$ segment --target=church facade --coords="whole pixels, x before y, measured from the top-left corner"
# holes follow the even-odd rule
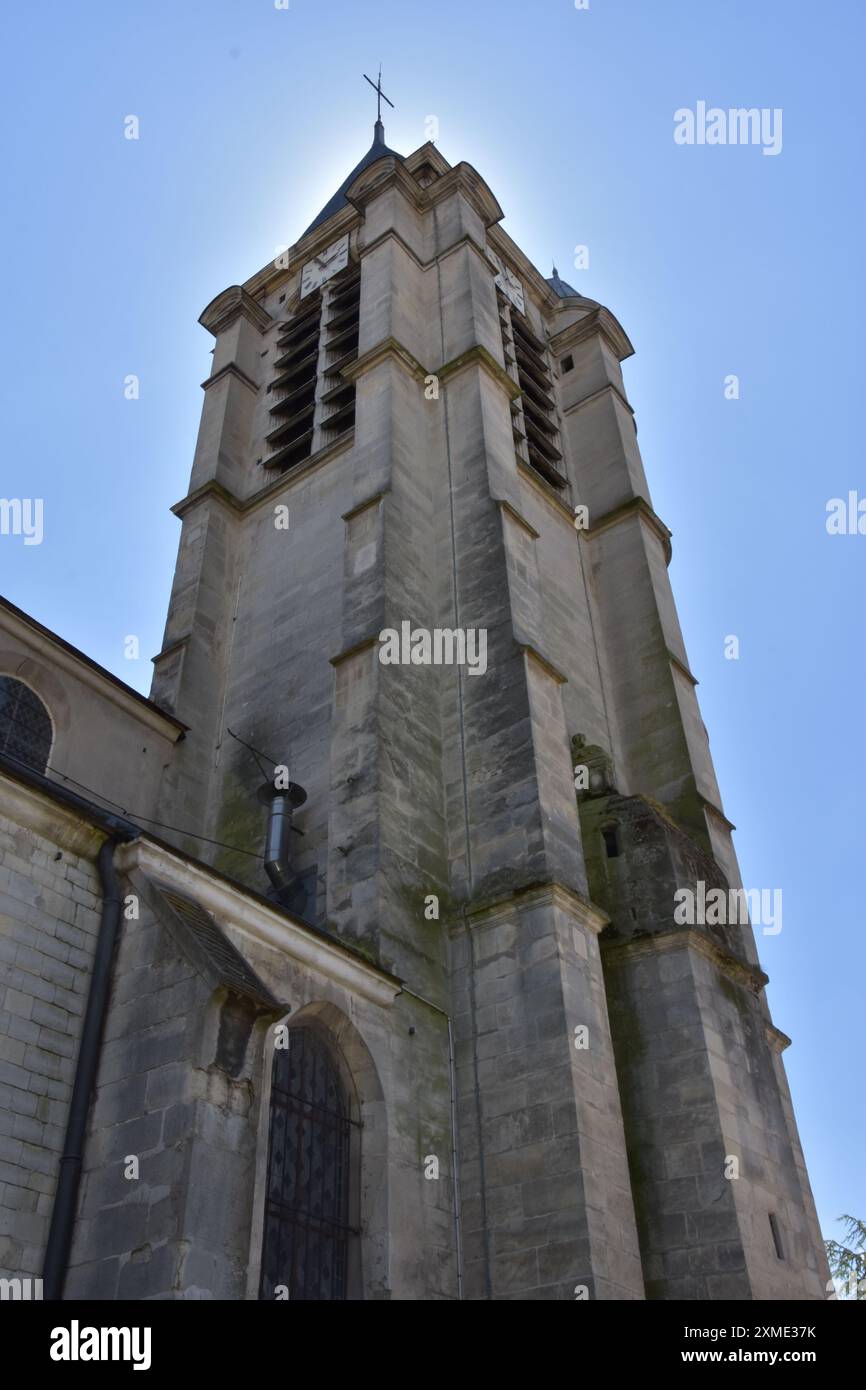
[[[163,645],[147,700],[11,605],[0,607],[0,937],[3,954],[0,1268],[7,1278],[45,1277],[45,1297],[96,1299],[823,1299],[829,1276],[782,1062],[787,1039],[771,1021],[749,920],[680,921],[675,905],[687,890],[737,901],[741,882],[669,584],[670,533],[652,507],[620,367],[632,345],[609,310],[535,268],[500,226],[503,211],[479,173],[426,144],[405,159],[388,148],[378,120],[371,149],[296,244],[250,279],[217,295],[200,320],[216,340],[188,493],[175,507],[182,533]]]

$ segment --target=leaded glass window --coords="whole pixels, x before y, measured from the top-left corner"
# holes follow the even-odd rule
[[[0,675],[0,753],[41,773],[45,771],[52,740],[52,727],[48,712],[44,704],[30,687],[8,675]]]

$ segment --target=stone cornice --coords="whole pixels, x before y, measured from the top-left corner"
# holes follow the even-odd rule
[[[791,1045],[791,1038],[778,1028],[771,1021],[765,1020],[765,1032],[768,1044],[773,1051],[780,1054]]]
[[[632,417],[634,417],[633,409],[621,390],[614,382],[608,382],[584,397],[563,408],[560,412],[564,417],[578,411],[595,400],[609,392],[615,395]]]
[[[569,525],[573,526],[574,520],[574,513],[568,504],[563,501],[561,493],[543,478],[534,468],[518,455],[516,459],[518,473],[537,490],[539,494],[568,520]]]
[[[690,671],[687,665],[672,651],[668,647],[667,652],[668,657],[672,664],[685,678],[695,688],[699,683]]]
[[[362,215],[350,203],[286,249],[287,266],[278,268],[271,261],[244,282],[243,288],[251,297],[265,295],[296,274],[300,265],[320,250],[347,233],[352,233],[361,225]],[[431,142],[427,142],[402,161],[403,170],[410,176],[422,164],[429,161],[439,174],[447,174],[452,168]],[[422,194],[426,192],[415,183],[415,189],[410,190],[414,202],[415,190]]]
[[[353,644],[349,647],[329,658],[329,662],[332,666],[336,667],[344,661],[360,653],[365,650],[373,647],[379,641],[379,633],[377,633],[366,637]]]
[[[625,941],[609,943],[601,942],[604,956],[619,957],[664,952],[681,948],[685,945],[710,961],[727,977],[757,996],[769,982],[769,978],[759,967],[728,951],[707,935],[695,929],[673,929],[668,931]]]
[[[206,391],[219,382],[227,377],[234,377],[250,389],[254,394],[258,394],[259,388],[253,380],[234,362],[230,362],[217,372],[201,383],[202,389]]]
[[[719,807],[705,796],[699,792],[698,799],[705,810],[721,823],[729,833],[733,833],[736,829],[735,824],[730,821]]]
[[[524,281],[529,283],[537,299],[541,301],[543,308],[549,311],[559,306],[562,302],[541,273],[502,227],[496,226],[488,230],[488,239],[503,259],[507,260],[520,275]]]
[[[601,305],[587,313],[580,319],[551,337],[549,343],[551,350],[557,354],[588,339],[597,334],[603,337],[620,362],[634,354],[634,348],[615,316],[606,308]]]
[[[88,819],[84,811],[64,804],[44,791],[18,781],[1,770],[0,775],[0,787],[2,791],[2,815],[17,825],[22,826],[58,845],[65,851],[94,860],[108,832],[97,824],[95,819]]]
[[[188,725],[131,687],[26,613],[2,598],[0,602],[0,631],[7,631],[26,647],[28,654],[36,660],[41,659],[49,668],[74,677],[87,687],[123,710],[130,717],[174,742],[188,729]]]
[[[438,174],[446,174],[452,167],[432,142],[429,141],[404,158],[405,167],[413,174],[426,163],[429,163]]]
[[[490,227],[500,222],[504,216],[504,212],[486,182],[468,162],[462,161],[451,168],[425,190],[428,205],[432,206],[459,191],[467,200],[479,216],[486,227]]]
[[[370,242],[359,248],[359,257],[361,261],[369,254],[389,240],[394,240],[420,270],[425,271],[467,246],[479,257],[487,271],[491,271],[491,266],[485,249],[469,231],[456,239],[438,253],[425,261],[406,241],[396,229],[390,228],[381,233]]]
[[[483,345],[477,344],[438,368],[435,374],[443,382],[453,375],[474,365],[482,368],[490,378],[505,390],[511,400],[522,394],[518,385]]]
[[[222,292],[204,309],[198,322],[216,337],[223,332],[240,317],[247,319],[262,334],[274,323],[271,315],[248,292],[243,286],[235,285]]]
[[[464,160],[450,168],[426,188],[422,188],[406,167],[405,162],[392,156],[384,156],[360,173],[345,192],[350,205],[363,215],[367,203],[390,187],[398,187],[417,212],[424,212],[457,193],[465,198],[487,228],[500,221],[505,214],[489,187],[475,169]]]
[[[508,499],[494,497],[492,500],[497,504],[502,512],[509,516],[523,529],[528,533],[533,540],[539,539],[540,534],[532,525],[514,506]]]
[[[351,448],[354,442],[354,434],[349,433],[315,453],[298,465],[276,476],[257,492],[245,500],[232,493],[216,480],[210,479],[171,507],[171,511],[181,519],[197,505],[209,498],[219,502],[237,515],[247,514],[279,495],[288,484],[295,482],[297,478],[306,476],[310,471]]]
[[[191,633],[186,633],[181,637],[176,639],[151,658],[152,663],[155,665],[159,662],[175,654],[189,644]]]
[[[452,934],[463,929],[464,923],[475,930],[482,924],[481,919],[509,918],[516,909],[533,909],[539,906],[555,906],[577,916],[583,926],[598,936],[609,922],[609,918],[605,912],[573,889],[559,882],[553,882],[548,884],[536,884],[517,890],[505,897],[492,900],[474,907],[467,907],[461,917],[452,919],[450,930]]]
[[[664,524],[644,497],[636,495],[604,514],[594,522],[588,530],[583,530],[578,533],[590,542],[603,531],[636,514],[661,542],[665,552],[667,564],[670,563],[672,553],[671,544],[671,532]]]
[[[531,658],[558,684],[568,683],[568,678],[531,643],[519,641],[518,645],[525,656]]]
[[[355,994],[359,994],[381,1007],[390,1007],[400,990],[402,982],[389,972],[365,961],[346,945],[315,930],[303,922],[268,904],[266,900],[214,872],[207,866],[176,854],[167,846],[142,838],[118,849],[116,859],[119,872],[126,873],[135,868],[179,890],[192,895],[217,918],[221,927],[271,949],[309,969],[313,969]]]
[[[181,519],[190,511],[203,502],[209,500],[217,502],[236,514],[241,513],[244,509],[243,502],[216,480],[210,479],[195,489],[185,497],[171,507],[172,513]]]
[[[365,168],[349,186],[345,195],[350,205],[363,216],[367,203],[390,187],[398,187],[410,203],[419,211],[428,205],[428,194],[406,169],[402,160],[392,155],[385,155]]]
[[[389,228],[368,242],[358,248],[358,256],[361,263],[370,254],[388,241],[394,241],[419,269],[425,270],[435,263],[435,258],[425,262],[396,229]]]
[[[341,519],[348,522],[364,511],[376,505],[385,498],[391,488],[384,488],[360,502],[356,504],[346,512],[342,514]]]
[[[354,382],[362,375],[388,358],[392,358],[412,376],[422,381],[429,373],[405,346],[394,337],[390,336],[366,351],[346,367],[342,369],[341,375],[349,382]]]
[[[316,228],[287,249],[282,255],[286,258],[287,264],[278,268],[272,260],[244,282],[243,287],[252,297],[270,294],[278,285],[290,279],[305,261],[358,226],[361,218],[353,207],[344,207],[325,223]]]

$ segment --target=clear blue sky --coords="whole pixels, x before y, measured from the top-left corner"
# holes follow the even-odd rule
[[[430,3],[295,0],[282,12],[269,0],[88,0],[83,6],[49,0],[3,7],[2,217],[4,440],[0,495],[45,498],[45,540],[40,547],[0,539],[3,593],[131,684],[147,692],[151,656],[159,649],[179,529],[168,507],[185,494],[212,341],[196,320],[216,292],[249,276],[305,227],[368,146],[376,101],[360,74],[383,63],[389,145],[407,153],[424,141],[426,116],[437,115],[441,152],[478,168],[506,210],[505,227],[546,274],[553,256],[562,275],[614,310],[637,348],[625,371],[656,509],[674,532],[673,585],[746,884],[784,889],[783,933],[758,939],[776,1024],[795,1038],[785,1057],[824,1231],[843,1210],[866,1218],[862,1097],[863,924],[863,584],[866,537],[826,535],[826,500],[866,486],[862,421],[864,13],[863,0],[593,0],[587,13],[568,0],[442,0]],[[783,152],[766,158],[758,147],[677,147],[673,111],[697,104],[783,108]],[[723,378],[733,372],[742,382],[739,401],[724,400]],[[589,270],[571,268],[575,244],[590,246]],[[123,659],[125,635],[139,635],[141,661]],[[141,400],[124,400],[123,378],[140,376]],[[123,139],[125,115],[140,117],[140,141]],[[724,660],[726,635],[740,637],[740,660]]]

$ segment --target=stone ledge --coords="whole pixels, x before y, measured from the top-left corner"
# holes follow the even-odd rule
[[[405,346],[391,335],[365,352],[342,370],[341,374],[347,382],[355,383],[360,376],[389,358],[394,360],[412,376],[422,380],[430,374]]]
[[[278,474],[261,489],[246,499],[240,498],[214,479],[208,480],[173,506],[170,510],[181,519],[196,505],[209,497],[220,502],[237,515],[244,515],[265,504],[273,497],[278,495],[299,477],[304,477],[316,467],[345,452],[354,445],[354,432],[348,432],[338,440],[324,447],[296,466]]]
[[[515,455],[518,474],[532,484],[543,498],[550,503],[562,513],[572,527],[574,523],[574,514],[570,506],[562,500],[562,490],[557,490],[545,479],[527,462],[518,455]]]
[[[509,516],[528,533],[533,540],[539,539],[540,534],[531,524],[514,506],[508,499],[494,497],[492,500],[498,505],[501,511]]]
[[[582,398],[563,408],[560,414],[567,416],[578,411],[607,393],[612,392],[633,418],[634,410],[618,386],[613,382],[608,382]]]
[[[326,936],[244,888],[217,874],[206,865],[182,856],[164,845],[143,838],[118,848],[116,860],[119,871],[125,875],[136,869],[183,893],[191,894],[227,929],[294,960],[381,1007],[389,1007],[400,992],[402,981],[388,971],[366,962],[339,939]]]
[[[548,344],[557,355],[569,347],[574,346],[596,335],[603,337],[620,362],[634,354],[634,349],[624,330],[615,317],[605,306],[600,305],[573,324],[565,328],[551,338]]]
[[[751,965],[743,959],[727,951],[707,936],[692,928],[678,929],[609,944],[601,941],[603,957],[612,958],[639,955],[673,950],[686,946],[709,960],[724,974],[734,982],[748,989],[755,995],[759,995],[769,982],[769,978],[760,967]]]
[[[569,679],[531,643],[519,641],[518,645],[525,656],[532,658],[557,684],[567,684]]]
[[[358,654],[366,649],[372,648],[379,640],[379,632],[360,640],[351,646],[329,658],[329,664],[335,667],[344,661]]]
[[[459,918],[454,918],[449,929],[451,935],[471,924],[474,929],[480,919],[485,918],[507,917],[515,908],[535,907],[539,905],[556,906],[577,915],[582,924],[598,936],[608,924],[609,919],[602,909],[567,886],[557,881],[546,884],[535,884],[517,889],[507,896],[464,909]]]
[[[254,394],[258,394],[260,388],[256,384],[236,363],[231,362],[201,383],[201,388],[206,391],[214,385],[228,377],[233,377],[252,390]]]
[[[345,513],[341,514],[341,519],[348,522],[364,511],[376,505],[386,497],[390,489],[386,487],[355,505]]]
[[[672,534],[668,527],[662,522],[650,504],[643,496],[637,495],[605,513],[589,528],[579,533],[588,541],[592,541],[598,534],[625,519],[637,515],[642,522],[647,525],[660,541],[664,549],[667,564],[670,564],[672,553],[671,540]]]
[[[505,390],[511,400],[521,395],[519,384],[513,380],[487,349],[482,344],[476,344],[457,357],[439,367],[435,374],[442,382],[471,366],[480,366],[494,382]]]
[[[199,318],[199,323],[209,331],[216,338],[239,317],[243,317],[263,334],[274,323],[271,316],[240,284],[230,287],[216,296],[204,310]]]

